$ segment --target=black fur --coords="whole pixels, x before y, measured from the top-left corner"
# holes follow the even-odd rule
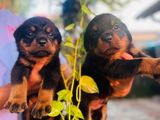
[[[104,99],[111,97],[113,92],[113,88],[110,84],[110,80],[109,78],[126,80],[125,79],[125,78],[129,78],[139,74],[138,70],[143,60],[144,59],[140,58],[145,56],[145,55],[142,51],[135,53],[131,52],[131,48],[135,49],[134,48],[132,42],[132,37],[128,29],[124,23],[121,20],[114,16],[110,14],[103,14],[96,16],[89,24],[85,32],[84,37],[84,46],[87,52],[87,54],[84,62],[82,68],[82,75],[86,75],[92,77],[96,83],[98,87],[99,91],[99,93],[95,94],[90,94],[83,92],[82,93],[82,101],[80,105],[80,109],[81,109],[84,115],[86,120],[88,119],[89,103],[95,100],[100,99]],[[97,47],[100,38],[110,45],[110,49],[113,46],[118,46],[118,44],[116,45],[112,45],[116,43],[112,43],[113,38],[111,38],[115,32],[118,33],[119,38],[122,39],[126,34],[128,41],[128,43],[126,43],[126,48],[125,52],[127,52],[135,57],[140,57],[136,59],[131,60],[115,59],[111,60],[113,54],[113,57],[115,53],[112,54],[107,56],[101,55],[100,55],[94,51]],[[100,112],[101,108],[97,108],[97,110],[92,111],[92,120],[100,120],[102,115],[103,114],[107,114]],[[113,29],[118,26],[120,28],[116,30]]]
[[[138,69],[142,61],[142,59],[126,60],[122,60],[118,59],[120,60],[115,60],[112,64],[108,65],[106,65],[103,71],[104,71],[103,73],[108,76],[114,78],[119,78],[121,79],[134,76],[138,74]]]
[[[100,14],[102,15],[97,15],[89,24],[87,27],[87,28],[84,35],[84,46],[87,52],[88,51],[89,51],[96,47],[98,41],[97,41],[100,36],[105,32],[108,30],[112,30],[112,29],[114,25],[118,25],[127,35],[129,40],[132,41],[132,37],[128,29],[124,23],[118,18],[115,16],[111,14]]]
[[[42,17],[34,17],[25,21],[22,25],[18,27],[14,33],[14,35],[16,42],[19,54],[19,55],[11,73],[11,83],[14,87],[14,85],[20,85],[23,81],[23,77],[27,78],[27,81],[30,77],[30,75],[35,66],[39,63],[39,61],[43,62],[44,58],[49,58],[43,65],[43,67],[39,70],[37,74],[39,75],[41,80],[43,81],[41,89],[44,90],[48,90],[56,92],[64,88],[64,86],[60,71],[60,66],[59,53],[61,41],[62,41],[60,32],[53,22],[46,18]],[[19,104],[14,102],[12,106],[10,106],[10,100],[6,106],[6,108],[13,112],[12,110],[19,113],[18,108],[14,109],[14,104]],[[37,111],[38,108],[33,111],[34,117],[38,117],[39,118],[44,116],[40,114],[37,116],[38,109]],[[51,110],[49,108],[49,111],[47,109],[47,113]],[[45,106],[45,111],[47,108],[47,106]],[[56,97],[56,93],[54,97],[55,99]],[[22,95],[23,93],[25,91],[22,91]],[[12,103],[12,98],[11,101]]]
[[[22,25],[18,27],[14,33],[14,35],[17,45],[19,53],[19,56],[14,68],[13,67],[12,73],[13,77],[15,75],[12,80],[12,83],[21,82],[22,78],[23,75],[27,77],[28,79],[29,75],[29,74],[32,69],[33,68],[29,68],[21,63],[19,61],[20,58],[23,57],[29,61],[30,63],[34,65],[36,62],[28,59],[26,55],[21,53],[21,49],[19,47],[20,42],[23,38],[24,40],[24,42],[31,44],[31,43],[35,38],[39,39],[39,37],[43,37],[47,39],[48,36],[47,35],[43,29],[44,27],[48,26],[52,28],[52,33],[53,31],[54,37],[52,38],[48,38],[52,41],[54,41],[56,39],[58,40],[58,44],[60,44],[62,40],[61,37],[61,35],[58,29],[53,22],[52,23],[49,19],[42,17],[34,17],[25,21]],[[45,82],[42,83],[44,83],[43,86],[45,88],[51,89],[52,88],[56,88],[58,82],[61,78],[60,71],[59,51],[60,50],[58,50],[49,63],[45,66],[44,66],[40,72],[41,75]],[[30,30],[28,29],[32,26],[38,27],[36,29],[35,36],[31,38],[27,36],[27,35]],[[19,78],[16,78],[16,74],[17,76]],[[26,72],[27,70],[27,74]]]
[[[54,35],[54,38],[49,38],[51,41],[56,39],[58,40],[58,44],[60,44],[62,40],[61,37],[60,33],[58,29],[54,24],[54,23],[49,20],[49,19],[42,17],[34,17],[25,21],[22,25],[18,27],[14,33],[14,37],[15,37],[19,53],[18,61],[16,62],[15,66],[12,71],[12,76],[16,76],[14,77],[12,77],[12,83],[21,82],[22,78],[23,75],[27,77],[28,79],[29,75],[29,74],[32,69],[33,68],[27,68],[29,67],[24,65],[19,62],[19,58],[24,57],[31,63],[33,64],[36,62],[34,61],[28,60],[25,55],[26,54],[21,54],[21,50],[19,47],[20,42],[23,38],[24,40],[24,42],[31,44],[31,43],[35,38],[44,37],[44,38],[47,37],[47,33],[43,30],[43,28],[48,26],[52,28],[52,31]],[[42,78],[46,78],[43,80],[45,81],[43,85],[44,88],[48,88],[50,89],[57,85],[57,81],[61,78],[60,71],[60,66],[59,57],[58,55],[59,49],[56,54],[57,55],[54,55],[52,59],[48,64],[49,65],[44,66],[42,70],[40,72],[42,76]],[[35,35],[31,38],[27,36],[27,35],[30,30],[28,29],[32,26],[35,26],[37,30],[36,29]],[[17,79],[16,77],[17,74]],[[49,77],[46,77],[47,76]]]
[[[14,66],[11,73],[11,80],[12,84],[18,84],[22,83],[22,77],[25,76],[27,77],[25,78],[29,78],[29,76],[31,69],[27,67],[26,67],[22,64],[17,61]]]
[[[60,88],[60,86],[58,87],[59,83],[59,79],[60,80],[62,79],[60,73],[61,75],[60,70],[60,63],[58,55],[56,56],[55,56],[49,64],[45,66],[44,67],[40,72],[42,76],[44,79],[44,85],[43,83],[42,88],[47,89],[54,89],[52,88],[57,89],[57,88],[60,89],[62,89],[62,87]],[[47,76],[49,77],[46,77]]]
[[[18,27],[14,33],[14,36],[16,40],[16,43],[18,43],[21,39],[22,38],[28,39],[26,42],[29,41],[27,42],[32,41],[26,37],[28,32],[29,32],[29,27],[32,26],[32,25],[37,27],[38,28],[42,29],[47,26],[50,26],[52,29],[53,27],[54,39],[57,39],[59,44],[60,44],[62,40],[61,35],[58,29],[53,22],[48,19],[49,18],[41,17],[33,17],[25,21],[22,25]],[[37,33],[36,35],[39,36]],[[38,31],[36,32],[38,33]]]

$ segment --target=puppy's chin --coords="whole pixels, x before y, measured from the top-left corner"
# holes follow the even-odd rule
[[[121,51],[117,48],[109,48],[103,51],[95,51],[95,53],[98,57],[99,56],[106,58],[109,58],[114,55],[118,52]]]
[[[111,56],[117,53],[119,50],[118,48],[112,48],[105,50],[104,53],[106,56]]]
[[[45,57],[51,55],[51,53],[47,51],[43,50],[40,51],[32,52],[30,54],[35,57]]]

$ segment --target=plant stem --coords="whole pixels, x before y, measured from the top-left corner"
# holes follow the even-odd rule
[[[65,79],[64,74],[61,69],[61,73],[64,84],[66,89],[68,90],[68,87],[66,83],[67,80]]]
[[[83,28],[84,18],[85,14],[82,10],[82,13],[80,23],[80,27]]]
[[[75,76],[76,70],[77,62],[78,48],[80,40],[81,39],[77,39],[76,43],[75,52],[74,57],[75,55],[74,59],[73,72],[72,84],[71,88],[71,92],[73,92],[74,85],[75,81]]]
[[[62,119],[63,120],[65,120],[64,116],[63,116],[61,112],[60,115]]]
[[[75,76],[77,63],[77,62],[78,48],[80,40],[81,39],[77,39],[76,41],[76,45],[75,49],[74,58],[73,71],[73,75],[71,89],[71,93],[73,93],[74,86],[75,80]],[[70,114],[70,105],[69,106],[69,117],[68,115],[69,119],[70,120],[71,119]],[[72,100],[72,96],[70,96],[69,104],[70,103],[71,103]]]
[[[78,109],[81,101],[81,63],[80,61],[79,70],[79,85],[77,86],[76,93],[76,99],[78,103],[77,104]]]

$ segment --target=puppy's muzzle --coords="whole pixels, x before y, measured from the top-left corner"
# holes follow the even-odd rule
[[[42,38],[38,39],[38,44],[42,47],[44,47],[47,43],[47,39],[45,38]]]

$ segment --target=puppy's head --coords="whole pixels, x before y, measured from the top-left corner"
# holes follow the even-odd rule
[[[46,18],[42,17],[34,17],[25,21],[22,25],[18,27],[14,33],[14,37],[15,37],[19,53],[25,56],[40,57],[45,57],[50,55],[54,55],[59,49],[59,46],[61,42],[61,37],[60,33],[58,29],[54,24],[53,22]]]
[[[130,33],[126,26],[121,20],[114,16],[110,14],[102,14],[97,16],[96,16],[89,24],[84,35],[84,46],[87,52],[92,52],[100,56],[110,57],[111,56],[120,51],[125,51],[129,48],[128,47],[132,40],[132,38]]]

